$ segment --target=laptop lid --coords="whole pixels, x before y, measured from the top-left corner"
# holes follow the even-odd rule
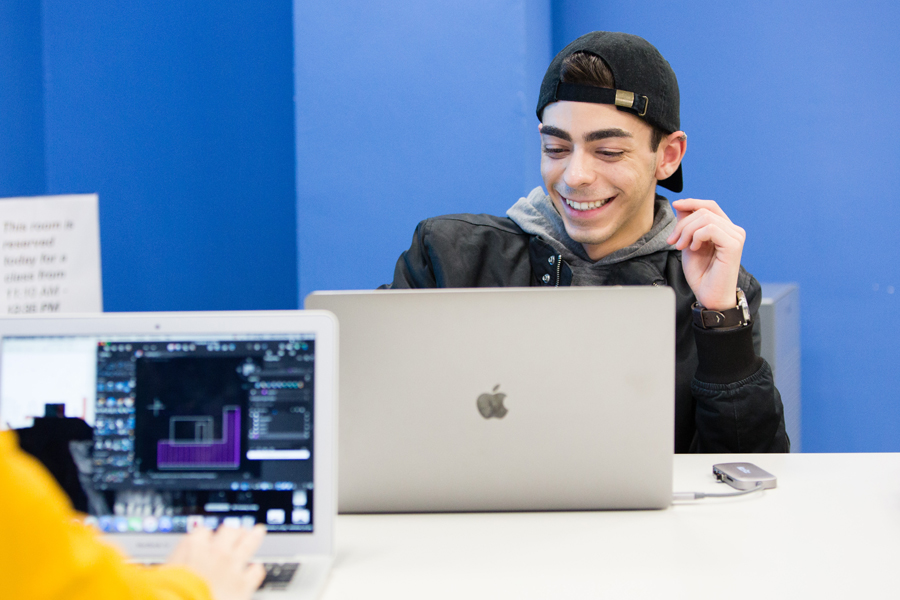
[[[0,319],[0,427],[23,430],[19,438],[47,436],[80,419],[90,427],[87,444],[75,441],[71,449],[81,486],[85,493],[90,521],[133,557],[146,558],[167,557],[183,533],[200,523],[209,527],[267,525],[268,533],[258,556],[332,555],[335,508],[334,440],[337,361],[336,320],[329,313],[305,311],[219,313],[117,313]]]
[[[351,292],[316,292],[307,297],[305,307],[331,310],[341,322],[341,416],[339,426],[339,511],[350,512],[594,509],[663,508],[671,503],[674,425],[675,339],[674,293],[668,288],[639,287],[555,289],[475,289]]]

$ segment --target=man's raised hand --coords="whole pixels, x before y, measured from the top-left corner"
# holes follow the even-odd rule
[[[678,222],[667,242],[682,251],[683,265],[685,276],[699,303],[709,309],[722,310],[736,306],[736,289],[741,257],[746,234],[742,228],[732,223],[714,200],[682,199],[672,202]]]

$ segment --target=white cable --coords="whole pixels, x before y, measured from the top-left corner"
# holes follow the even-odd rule
[[[673,501],[686,501],[697,500],[710,497],[729,497],[745,495],[765,489],[759,481],[754,488],[727,493],[715,493],[693,492],[677,492],[673,493]]]

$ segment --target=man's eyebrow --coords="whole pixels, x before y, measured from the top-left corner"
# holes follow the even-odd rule
[[[584,137],[584,142],[591,142],[609,138],[630,138],[634,136],[631,133],[618,128],[613,128],[609,129],[597,130],[587,133]]]
[[[543,125],[540,132],[543,135],[547,135],[555,137],[571,142],[572,138],[570,134],[563,130],[553,126],[549,125]]]
[[[619,128],[608,128],[610,129],[595,130],[584,135],[584,141],[587,143],[609,138],[631,138],[634,136],[629,132]],[[541,134],[556,137],[563,140],[571,142],[573,137],[566,131],[551,125],[543,125],[541,129]]]

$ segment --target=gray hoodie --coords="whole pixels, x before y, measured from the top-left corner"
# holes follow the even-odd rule
[[[519,226],[526,233],[537,236],[552,246],[563,258],[572,269],[573,277],[572,285],[599,285],[603,283],[607,266],[660,251],[675,249],[665,241],[676,226],[676,218],[666,198],[657,194],[654,209],[654,219],[651,230],[633,244],[612,253],[596,261],[592,261],[588,256],[582,244],[571,239],[566,232],[564,224],[548,196],[543,191],[541,187],[535,187],[526,198],[520,198],[507,212],[507,216]]]

